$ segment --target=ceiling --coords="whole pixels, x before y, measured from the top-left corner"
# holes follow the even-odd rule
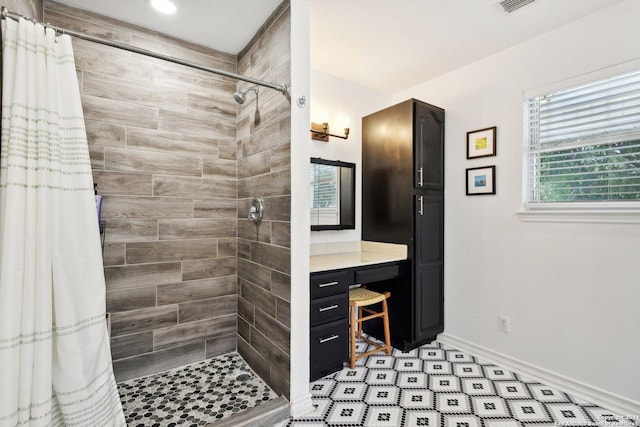
[[[248,44],[261,26],[283,0],[171,0],[178,7],[175,15],[166,15],[156,12],[150,5],[149,0],[52,0],[77,8],[94,12],[106,16],[153,30],[178,38],[216,49],[223,52],[237,54]]]
[[[616,3],[622,0],[538,0],[511,13],[505,13],[497,0],[311,0],[311,60],[313,68],[379,91],[391,93],[410,88],[420,83],[478,60]]]
[[[391,93],[400,91],[510,47],[623,0],[539,0],[511,13],[505,13],[497,0],[311,0],[311,67],[318,70],[378,91]],[[58,0],[59,2],[121,20],[230,53],[239,53],[282,0],[177,0],[178,14],[171,16],[162,15],[150,9],[147,0]]]

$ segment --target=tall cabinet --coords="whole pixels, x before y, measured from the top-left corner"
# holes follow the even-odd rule
[[[402,277],[373,284],[371,288],[390,291],[389,307],[392,345],[397,348],[408,350],[433,340],[444,328],[444,276],[443,271],[444,249],[444,126],[445,114],[443,109],[414,99],[406,101],[362,118],[362,240],[404,244],[408,245],[409,263],[407,274]],[[380,325],[373,324],[367,331],[375,335],[379,334]]]

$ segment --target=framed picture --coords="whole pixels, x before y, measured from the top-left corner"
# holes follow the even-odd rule
[[[496,156],[496,135],[497,127],[493,127],[467,132],[467,159],[492,156]]]
[[[484,167],[470,168],[466,169],[466,195],[479,195],[496,194],[495,177],[495,166],[486,166]]]

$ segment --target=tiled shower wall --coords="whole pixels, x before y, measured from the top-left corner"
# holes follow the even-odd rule
[[[256,316],[256,323],[264,327],[273,321],[278,331],[286,331],[288,290],[288,266],[281,266],[288,244],[289,163],[288,102],[282,95],[261,91],[260,105],[264,129],[257,133],[249,118],[237,122],[238,105],[232,100],[237,82],[223,77],[74,38],[74,48],[94,174],[99,193],[104,195],[103,218],[106,222],[104,257],[107,292],[107,311],[111,312],[112,348],[116,376],[119,381],[156,372],[236,350],[238,291],[238,268],[253,278],[257,273],[247,272],[248,263],[263,265],[278,278],[283,298],[278,312],[269,311],[270,318]],[[47,1],[45,5],[46,22],[220,69],[237,72],[237,57],[177,40],[124,23]],[[273,171],[259,178],[262,186],[271,181],[276,188],[260,194],[274,198],[267,203],[267,220],[260,227],[269,227],[269,242],[274,227],[278,246],[241,239],[242,263],[238,262],[238,234],[246,235],[245,209],[238,210],[238,191],[243,199],[249,196],[249,180],[241,163],[251,155],[264,156],[267,149]],[[288,82],[288,51],[278,79]],[[258,39],[251,55],[259,59],[264,56]],[[237,124],[241,134],[251,128],[251,138],[236,139]],[[258,69],[253,77],[265,77],[263,68]],[[269,380],[261,366],[253,368]],[[244,113],[248,116],[248,108],[256,103],[247,102]],[[274,386],[280,394],[286,391]],[[242,180],[238,183],[237,169]]]
[[[17,13],[30,18],[34,18],[38,20],[42,20],[43,16],[43,0],[0,0],[0,6],[5,6],[11,12]]]
[[[104,258],[107,293],[107,311],[111,313],[111,343],[116,379],[121,380],[141,376],[235,350],[237,282],[235,129],[236,107],[232,97],[236,83],[218,76],[95,43],[74,39],[74,50],[94,174],[99,194],[104,195],[102,218],[106,221]],[[46,21],[74,30],[178,57],[215,68],[236,71],[236,60],[234,56],[201,48],[118,22],[55,3],[45,2]]]
[[[238,117],[237,137],[238,145],[238,258],[239,294],[238,299],[238,351],[278,394],[289,395],[290,359],[290,155],[290,100],[277,91],[260,88],[257,103],[253,92],[249,92]],[[289,2],[284,2],[266,23],[253,40],[238,56],[238,74],[253,76],[271,82],[288,84],[290,80],[290,15]],[[255,195],[264,198],[265,216],[259,227],[246,219],[252,199]],[[251,85],[240,83],[242,89]]]

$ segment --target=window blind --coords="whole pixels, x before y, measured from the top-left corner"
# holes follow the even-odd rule
[[[587,84],[546,94],[525,100],[528,147],[527,167],[528,171],[528,203],[640,201],[640,71],[611,77]]]

